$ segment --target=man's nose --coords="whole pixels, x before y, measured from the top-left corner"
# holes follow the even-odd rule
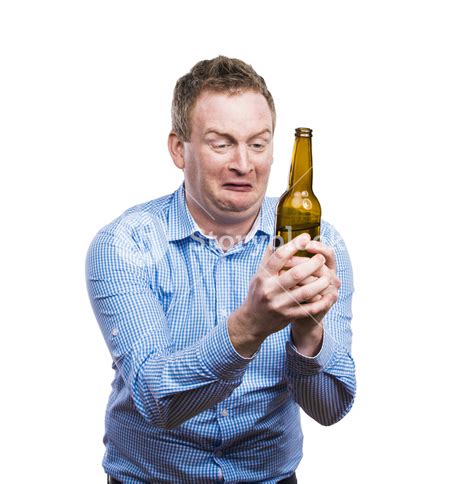
[[[253,167],[249,157],[248,148],[245,144],[244,146],[238,146],[234,153],[234,155],[229,167],[229,169],[233,170],[241,175],[245,175],[252,171]]]

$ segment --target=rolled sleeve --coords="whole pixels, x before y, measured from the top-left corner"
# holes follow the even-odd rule
[[[286,342],[287,363],[288,371],[293,374],[298,375],[305,375],[309,376],[318,374],[330,365],[330,363],[335,351],[336,343],[331,334],[326,331],[324,333],[322,346],[318,354],[312,358],[299,353],[292,340]]]
[[[227,319],[216,326],[212,332],[207,337],[202,340],[200,358],[204,366],[219,379],[230,380],[240,379],[243,375],[248,364],[252,361],[254,357],[246,358],[240,355],[235,349],[230,339],[228,331]]]

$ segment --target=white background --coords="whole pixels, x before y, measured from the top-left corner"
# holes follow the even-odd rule
[[[170,125],[170,103],[174,82],[198,60],[222,54],[245,59],[264,76],[276,101],[278,114],[274,166],[268,194],[281,195],[287,182],[294,127],[308,126],[314,129],[315,187],[326,218],[338,228],[350,249],[355,273],[354,352],[358,374],[358,396],[350,415],[329,429],[305,418],[305,455],[298,471],[300,483],[472,483],[473,390],[472,363],[472,183],[474,110],[473,23],[472,1],[266,1],[113,2],[89,1],[2,2],[0,9],[0,130],[2,232],[1,375],[1,433],[6,449],[2,450],[1,482],[103,483],[102,455],[103,416],[112,376],[109,356],[89,305],[84,282],[84,260],[87,247],[97,230],[132,205],[170,192],[179,185],[182,175],[171,162],[165,145]]]

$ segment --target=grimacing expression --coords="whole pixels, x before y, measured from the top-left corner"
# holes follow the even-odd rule
[[[205,91],[197,99],[191,113],[191,134],[189,142],[183,142],[182,155],[182,166],[184,170],[186,191],[188,203],[201,214],[205,214],[217,222],[222,222],[255,217],[260,207],[266,191],[273,157],[273,125],[271,111],[264,96],[254,91],[245,91],[241,93],[218,93]]]

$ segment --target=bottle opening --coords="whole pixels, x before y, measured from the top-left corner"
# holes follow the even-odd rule
[[[312,129],[303,127],[298,127],[300,128],[296,128],[295,132],[295,136],[302,137],[312,137]]]

